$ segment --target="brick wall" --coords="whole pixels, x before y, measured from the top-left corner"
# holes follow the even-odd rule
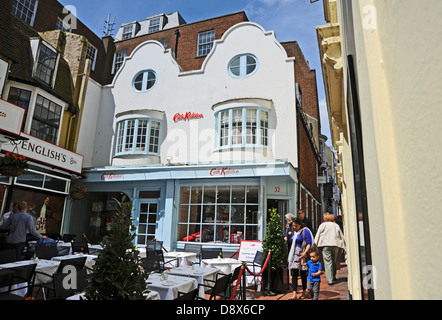
[[[215,30],[215,39],[220,39],[227,30],[234,25],[241,22],[248,21],[246,14],[242,12],[232,14],[188,24],[182,25],[178,27],[157,32],[121,41],[115,43],[116,51],[126,51],[129,56],[135,48],[142,43],[148,40],[156,40],[160,42],[167,41],[169,48],[175,51],[175,46],[176,38],[175,31],[179,29],[179,34],[176,58],[183,71],[199,70],[206,56],[198,57],[197,52],[198,33]]]
[[[300,86],[302,93],[302,110],[307,114],[312,117],[316,119],[320,122],[320,118],[318,98],[317,88],[316,71],[313,69],[311,69],[299,45],[296,41],[287,42],[281,43],[290,57],[295,57],[295,80]]]

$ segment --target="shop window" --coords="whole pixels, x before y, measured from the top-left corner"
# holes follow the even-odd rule
[[[34,218],[36,230],[41,234],[45,234],[54,239],[57,239],[61,231],[61,225],[65,202],[65,195],[60,195],[46,194],[36,190],[36,191],[14,188],[11,199],[11,203],[26,201],[28,205],[28,213]]]
[[[117,143],[116,148],[116,155],[135,154],[146,154],[159,155],[160,121],[151,119],[129,119],[117,123],[117,135],[116,139]]]
[[[215,118],[218,136],[218,148],[228,148],[256,146],[268,147],[268,139],[269,119],[267,111],[256,108],[251,108],[245,107],[243,108],[236,108],[220,111],[215,114]]]
[[[43,190],[48,191],[66,194],[68,193],[69,183],[70,179],[55,176],[35,171],[31,169],[27,169],[24,174],[16,178],[15,185],[34,188]]]
[[[239,185],[218,185],[216,186],[182,186],[180,189],[180,194],[178,210],[178,229],[177,240],[180,241],[237,243],[241,240],[258,240],[259,218],[259,186]]]

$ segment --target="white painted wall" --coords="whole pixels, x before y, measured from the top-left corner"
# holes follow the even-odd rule
[[[141,165],[154,162],[148,157],[122,158],[111,160],[114,144],[117,116],[135,110],[158,110],[164,112],[161,145],[161,163],[165,164],[169,156],[174,163],[192,163],[225,160],[241,161],[246,159],[288,159],[296,168],[297,162],[294,59],[288,58],[284,49],[276,40],[273,32],[267,32],[259,25],[245,21],[230,28],[221,39],[217,41],[204,63],[201,70],[182,73],[170,50],[165,50],[159,42],[147,41],[135,49],[130,57],[127,57],[123,65],[115,77],[113,84],[104,88],[101,100],[92,162],[93,166],[104,165]],[[261,149],[229,152],[222,152],[222,156],[214,150],[216,140],[215,129],[215,112],[220,106],[253,105],[257,104],[269,108],[270,123],[269,138],[271,145],[267,153]],[[239,80],[230,77],[227,70],[229,61],[235,56],[244,53],[250,53],[256,56],[259,62],[258,70],[248,78]],[[157,83],[149,92],[136,93],[132,88],[132,82],[135,75],[144,69],[153,69],[157,75]],[[172,119],[176,113],[185,113],[189,111],[204,114],[202,119],[174,123]],[[106,164],[106,154],[109,160]]]

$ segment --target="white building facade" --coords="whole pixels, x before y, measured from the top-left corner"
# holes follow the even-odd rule
[[[100,103],[99,111],[83,117],[79,148],[92,148],[91,157],[84,160],[91,165],[83,171],[86,178],[83,182],[88,187],[88,201],[74,202],[69,220],[65,225],[65,232],[78,232],[88,224],[92,229],[91,237],[97,235],[111,217],[105,213],[114,208],[112,198],[126,194],[134,204],[133,220],[137,230],[136,244],[143,247],[150,238],[162,240],[166,249],[183,248],[185,241],[196,241],[204,244],[222,246],[225,251],[237,251],[240,240],[263,240],[268,208],[277,207],[282,217],[286,212],[296,212],[298,180],[297,168],[298,164],[295,61],[276,39],[274,33],[266,31],[258,24],[246,21],[229,28],[220,39],[215,40],[200,69],[183,72],[171,49],[167,49],[159,41],[149,40],[140,44],[126,57],[110,85],[101,87],[94,83],[90,103]],[[94,209],[91,217],[87,212],[91,204]]]

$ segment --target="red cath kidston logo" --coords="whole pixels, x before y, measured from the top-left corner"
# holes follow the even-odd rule
[[[192,112],[188,112],[184,114],[178,113],[174,115],[173,120],[176,123],[180,121],[186,121],[196,119],[200,119],[204,117],[203,115],[198,113]]]

